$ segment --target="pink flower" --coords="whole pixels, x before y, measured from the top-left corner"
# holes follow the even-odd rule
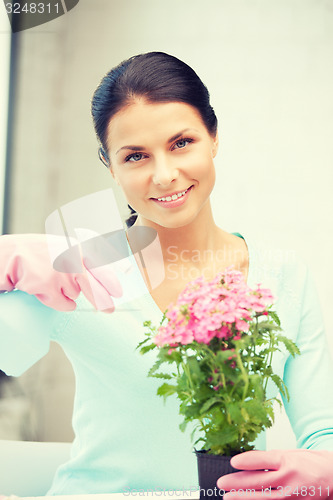
[[[243,274],[233,268],[229,268],[220,273],[211,281],[205,281],[202,276],[190,282],[180,294],[175,304],[170,304],[166,313],[167,324],[160,327],[155,338],[155,343],[160,346],[167,345],[186,345],[194,342],[209,344],[214,337],[221,339],[226,338],[240,339],[243,334],[249,332],[251,319],[257,314],[268,314],[267,309],[273,301],[273,296],[270,290],[263,288],[260,283],[253,290],[246,284]]]
[[[223,325],[221,328],[215,331],[215,336],[218,338],[225,338],[229,336],[231,332],[229,327],[227,325]]]
[[[237,329],[242,331],[244,332],[248,332],[249,330],[249,324],[245,321],[236,319],[236,325]]]

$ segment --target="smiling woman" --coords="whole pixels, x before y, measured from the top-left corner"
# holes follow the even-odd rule
[[[195,197],[198,180],[190,178],[189,174],[205,178],[205,182],[201,182],[202,203],[207,201],[215,180],[213,163],[207,164],[207,158],[213,158],[217,151],[217,120],[213,109],[210,104],[208,90],[192,68],[175,57],[159,52],[138,55],[122,63],[107,74],[96,91],[92,103],[92,111],[97,135],[101,144],[100,157],[105,164],[110,167],[112,175],[121,186],[132,210],[141,214],[140,224],[149,225],[148,220],[171,227],[174,222],[172,210],[166,211],[162,209],[174,209],[181,206],[188,209],[187,199]],[[182,222],[177,212],[177,225],[184,225],[187,221],[184,213]],[[130,225],[134,223],[135,218],[131,217]]]
[[[193,157],[197,152],[202,133],[216,144],[214,155],[217,147],[217,119],[210,103],[208,90],[191,67],[174,57],[159,51],[135,56],[120,64],[106,75],[95,92],[92,103],[92,111],[97,135],[101,145],[100,157],[115,175],[116,166],[122,163],[139,163],[140,167],[149,163],[149,168],[155,162],[154,180],[160,187],[154,190],[150,197],[157,200],[162,198],[164,208],[173,208],[181,204],[167,198],[177,195],[192,186],[188,184],[179,186],[186,181],[181,179],[173,183],[169,176],[178,175],[177,171],[168,168],[166,162],[186,163],[179,155],[184,153],[181,149],[191,149]],[[160,134],[152,145],[152,130]],[[161,143],[165,150],[172,154],[161,156]],[[154,147],[154,151],[146,151],[147,146]],[[112,138],[110,127],[117,136]],[[135,109],[127,109],[132,108],[134,103],[138,105]],[[116,115],[116,122],[110,119]],[[168,105],[158,107],[164,102]],[[141,106],[151,104],[150,108]],[[118,137],[118,148],[115,144]],[[174,123],[169,122],[171,116]],[[199,122],[199,130],[195,127]],[[131,223],[136,220],[132,216]],[[187,153],[186,159],[191,160]],[[145,116],[146,110],[150,115]],[[110,153],[113,157],[109,158]]]
[[[213,159],[217,150],[217,138],[209,134],[196,108],[184,103],[175,103],[151,104],[146,101],[139,100],[120,111],[112,118],[108,127],[108,150],[111,172],[117,183],[121,186],[130,205],[140,214],[136,224],[169,227],[184,226],[194,219],[202,209],[209,210],[209,196],[215,183],[215,173]],[[140,129],[135,125],[140,122]],[[121,145],[130,143],[134,146]],[[129,154],[133,150],[138,151]]]

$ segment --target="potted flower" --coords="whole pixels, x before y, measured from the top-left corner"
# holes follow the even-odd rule
[[[205,281],[202,276],[188,284],[175,303],[168,307],[159,326],[153,326],[150,320],[143,323],[147,329],[145,338],[138,346],[142,354],[152,350],[157,350],[157,359],[147,375],[164,380],[156,393],[166,399],[175,394],[180,401],[179,413],[184,417],[180,427],[183,432],[189,422],[194,424],[192,438],[196,447],[201,443],[201,450],[195,450],[198,462],[200,498],[204,498],[208,489],[221,498],[221,491],[217,491],[216,480],[224,474],[235,471],[230,464],[231,456],[254,448],[253,442],[261,431],[271,426],[274,419],[273,404],[277,398],[267,398],[267,385],[270,380],[277,386],[283,396],[289,398],[287,387],[279,376],[272,371],[272,359],[274,354],[283,345],[292,356],[299,354],[298,346],[283,335],[278,316],[274,310],[272,293],[258,284],[253,290],[246,284],[242,273],[230,267],[210,281]]]

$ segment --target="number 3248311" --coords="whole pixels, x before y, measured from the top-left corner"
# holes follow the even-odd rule
[[[54,13],[59,14],[59,2],[51,3],[46,3],[40,2],[38,3],[25,3],[21,5],[20,3],[5,3],[5,7],[8,14],[22,14],[20,13],[29,14],[42,14],[47,13],[49,14]]]
[[[323,496],[323,498],[329,498],[330,496],[329,485],[325,488],[320,486],[319,487],[311,486],[305,486],[297,487],[293,489],[289,486],[278,486],[277,488],[278,492],[278,496],[285,498],[290,496],[291,497],[299,496],[302,497],[307,497],[307,498],[315,496],[317,498]]]

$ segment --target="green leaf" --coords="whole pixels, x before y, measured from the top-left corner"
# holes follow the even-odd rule
[[[249,416],[249,420],[254,424],[262,426],[269,425],[270,422],[266,408],[262,405],[262,402],[252,399],[250,399],[244,402],[244,406]]]
[[[269,311],[269,314],[272,318],[277,324],[279,326],[281,326],[281,323],[279,317],[275,311]]]
[[[280,335],[277,337],[278,341],[283,343],[290,354],[294,357],[301,354],[299,349],[295,342],[294,342],[290,339],[284,336]]]
[[[217,397],[212,397],[214,398],[211,398],[204,403],[200,410],[200,414],[203,414],[210,409],[211,409],[212,406],[218,403],[219,404],[221,404],[222,403],[221,398]]]
[[[217,433],[211,432],[207,432],[206,437],[207,435],[207,442],[208,440],[212,447],[213,446],[215,445],[222,446],[233,441],[237,440],[238,436],[238,431],[234,428],[230,427],[225,430],[221,432],[221,431]]]
[[[263,320],[258,322],[258,326],[259,332],[263,332],[265,330],[269,331],[271,330],[273,326],[271,322],[268,320]]]
[[[185,419],[180,425],[179,423],[179,429],[182,431],[180,432],[185,432],[188,422]]]
[[[159,373],[155,373],[151,375],[148,375],[154,378],[168,380],[170,380],[174,378],[172,375],[165,373],[161,372]]]
[[[196,399],[199,401],[206,401],[212,397],[216,397],[216,393],[212,388],[205,384],[202,384],[196,388]]]
[[[272,373],[271,378],[275,384],[278,388],[282,396],[287,399],[288,402],[289,400],[289,393],[286,385],[282,379],[277,375]]]
[[[142,355],[158,347],[157,346],[157,345],[153,343],[142,347],[141,346],[140,352]],[[142,341],[137,347],[138,348],[140,348],[140,346],[146,341]]]
[[[204,443],[206,442],[204,438],[203,437],[199,437],[193,444],[195,446],[196,444],[200,442],[204,442]],[[204,448],[206,449],[206,445]]]
[[[157,391],[157,395],[162,396],[163,396],[164,400],[165,402],[166,400],[166,398],[173,394],[177,392],[177,387],[173,385],[165,383],[159,387]]]
[[[153,365],[148,372],[148,377],[155,377],[155,374],[156,372],[160,367],[163,363],[159,358]]]
[[[275,419],[273,405],[273,401],[271,400],[266,400],[264,403],[264,405],[266,409],[267,413],[269,416],[272,422],[273,423]],[[280,402],[281,404],[281,401]]]
[[[241,411],[241,414],[245,422],[248,422],[250,418],[248,413],[244,407],[242,407],[240,411]]]
[[[195,419],[199,419],[201,417],[200,412],[200,406],[198,403],[186,404],[182,403],[180,406],[180,414],[184,415],[188,421]]]
[[[225,404],[223,407],[217,406],[213,406],[211,409],[211,419],[205,418],[206,421],[209,422],[209,426],[219,427],[220,428],[224,428],[226,424],[227,426],[227,421],[225,413]]]
[[[236,403],[230,403],[228,406],[227,411],[229,414],[233,425],[238,426],[236,425],[240,425],[243,421],[243,416],[241,412],[241,408],[239,402],[234,402]]]
[[[272,400],[272,401],[276,401],[279,405],[281,410],[283,407],[282,401],[278,398],[274,398],[276,397],[272,398]],[[267,400],[267,401],[271,401],[271,400]]]
[[[249,376],[249,391],[250,395],[260,401],[264,399],[265,395],[264,392],[263,383],[263,379],[261,375],[257,374],[253,374]]]
[[[188,357],[188,358],[186,363],[191,375],[191,378],[194,384],[198,384],[206,378],[206,376],[201,370],[200,364],[198,360],[193,356]]]

